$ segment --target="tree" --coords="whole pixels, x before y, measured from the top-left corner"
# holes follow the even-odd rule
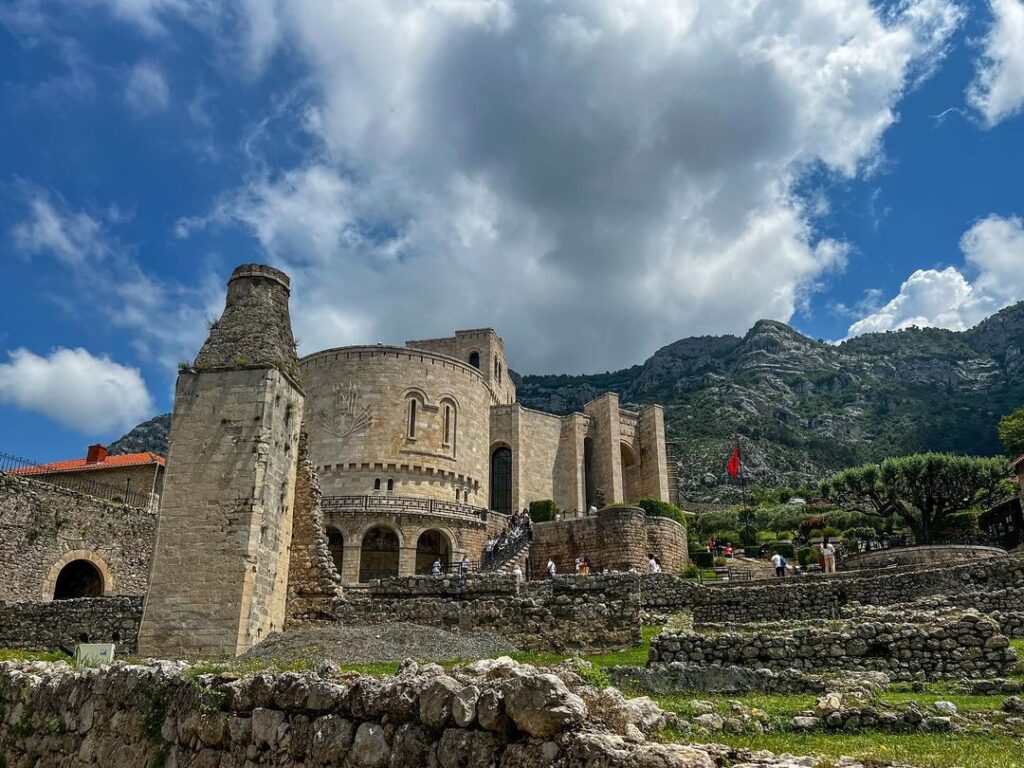
[[[1024,454],[1024,406],[1004,416],[1000,420],[998,428],[998,435],[1008,456],[1014,459]]]
[[[844,509],[878,517],[898,517],[911,528],[919,544],[931,544],[934,531],[939,531],[945,518],[952,513],[995,502],[1005,493],[1006,465],[1004,460],[997,458],[967,457],[948,454],[928,453],[886,459],[880,464],[867,464],[839,472],[821,483],[821,494]]]

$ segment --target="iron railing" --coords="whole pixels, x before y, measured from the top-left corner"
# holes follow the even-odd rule
[[[489,513],[487,509],[455,502],[381,494],[382,495],[351,495],[323,496],[321,500],[321,508],[325,510],[334,509],[357,510],[375,510],[395,512],[422,512],[438,514],[468,516],[486,520]]]
[[[156,508],[157,498],[154,493],[131,490],[128,479],[123,487],[102,482],[88,475],[94,470],[62,472],[54,470],[52,466],[44,463],[33,462],[23,458],[0,452],[0,471],[13,476],[33,479],[80,493],[142,509],[152,510]]]
[[[499,569],[518,555],[529,545],[529,537],[526,533],[522,533],[515,539],[504,547],[492,553],[491,559],[484,562],[482,569],[488,571],[495,571]]]

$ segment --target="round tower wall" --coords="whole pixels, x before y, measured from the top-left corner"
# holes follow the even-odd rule
[[[301,360],[300,371],[307,397],[306,415],[310,459],[318,469],[324,495],[395,495],[460,502],[485,508],[488,503],[490,392],[479,371],[444,355],[402,348],[373,346],[344,348],[317,353]]]

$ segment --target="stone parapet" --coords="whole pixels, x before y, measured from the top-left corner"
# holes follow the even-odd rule
[[[50,651],[71,650],[79,642],[114,643],[119,654],[136,652],[138,630],[141,617],[143,600],[141,596],[113,596],[65,600],[45,603],[33,602],[8,604],[0,602],[0,647],[36,651]]]

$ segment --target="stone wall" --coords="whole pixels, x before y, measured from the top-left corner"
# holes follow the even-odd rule
[[[494,633],[528,649],[577,649],[631,646],[640,642],[639,596],[635,577],[630,583],[614,576],[564,577],[542,582],[520,582],[512,575],[494,573],[464,577],[392,579],[347,589],[345,602],[337,605],[333,619],[345,624],[371,624],[401,621],[437,626],[459,633]]]
[[[151,506],[155,509],[158,504],[163,482],[163,465],[154,462],[146,465],[129,466],[99,467],[71,472],[55,472],[51,473],[28,471],[21,475],[43,482],[75,489],[98,491],[108,500],[127,502],[140,506]],[[93,483],[102,486],[102,489],[92,489],[87,486]],[[142,500],[148,496],[153,496],[146,504]]]
[[[845,556],[842,563],[844,568],[852,570],[883,567],[894,562],[902,566],[915,565],[935,566],[962,563],[969,563],[979,560],[1006,555],[1006,551],[996,547],[969,545],[938,545],[923,547],[910,547],[854,553]]]
[[[690,631],[664,632],[652,641],[649,658],[652,663],[727,664],[780,669],[884,671],[897,679],[996,676],[1013,673],[1017,662],[1016,655],[994,621],[974,611],[954,616],[932,615],[920,623],[894,623],[864,620],[849,623],[791,629],[773,626],[750,632],[699,633]]]
[[[110,642],[115,644],[118,655],[134,653],[137,649],[136,640],[142,613],[143,598],[138,596],[122,596],[75,599],[43,603],[0,603],[0,647],[37,651],[70,651],[80,642]]]
[[[133,666],[117,665],[99,670],[72,671],[64,664],[0,664],[0,763],[9,768],[138,768],[145,766],[332,768],[485,768],[665,768],[704,768],[746,762],[746,757],[716,747],[661,744],[655,738],[668,719],[649,699],[626,700],[616,691],[590,688],[568,674],[563,678],[506,660],[480,662],[458,670],[409,665],[396,677],[383,679],[322,673],[264,673],[251,677],[189,675],[185,665]],[[795,764],[760,753],[756,762],[763,768]]]
[[[3,564],[3,576],[0,580],[0,601],[15,602],[52,599],[57,578],[63,567],[77,560],[86,560],[93,564],[103,577],[103,595],[143,595],[147,588],[156,524],[156,513],[100,499],[36,480],[0,473],[0,560]]]
[[[1024,582],[1024,557],[1008,556],[968,564],[941,568],[911,567],[891,572],[854,572],[832,576],[792,578],[777,582],[743,582],[716,584],[697,584],[671,574],[643,575],[641,588],[643,607],[651,611],[691,611],[697,623],[764,621],[839,617],[843,607],[853,604],[882,605],[910,601],[930,595],[968,591],[1005,589]]]
[[[631,507],[609,507],[598,511],[598,515],[571,520],[555,521],[534,524],[534,538],[530,554],[532,578],[544,578],[548,558],[553,560],[559,573],[573,573],[575,557],[588,556],[595,571],[627,571],[631,568],[645,574],[648,569],[648,554],[654,554],[660,558],[665,571],[681,571],[687,563],[687,545],[685,528],[674,521],[662,518],[648,518],[642,509]]]
[[[340,582],[341,578],[335,567],[329,546],[321,508],[321,494],[315,470],[308,459],[307,438],[303,432],[299,440],[299,456],[295,485],[291,545],[288,568],[287,620],[289,624],[299,621],[319,618],[329,614],[335,600],[341,596]]]

